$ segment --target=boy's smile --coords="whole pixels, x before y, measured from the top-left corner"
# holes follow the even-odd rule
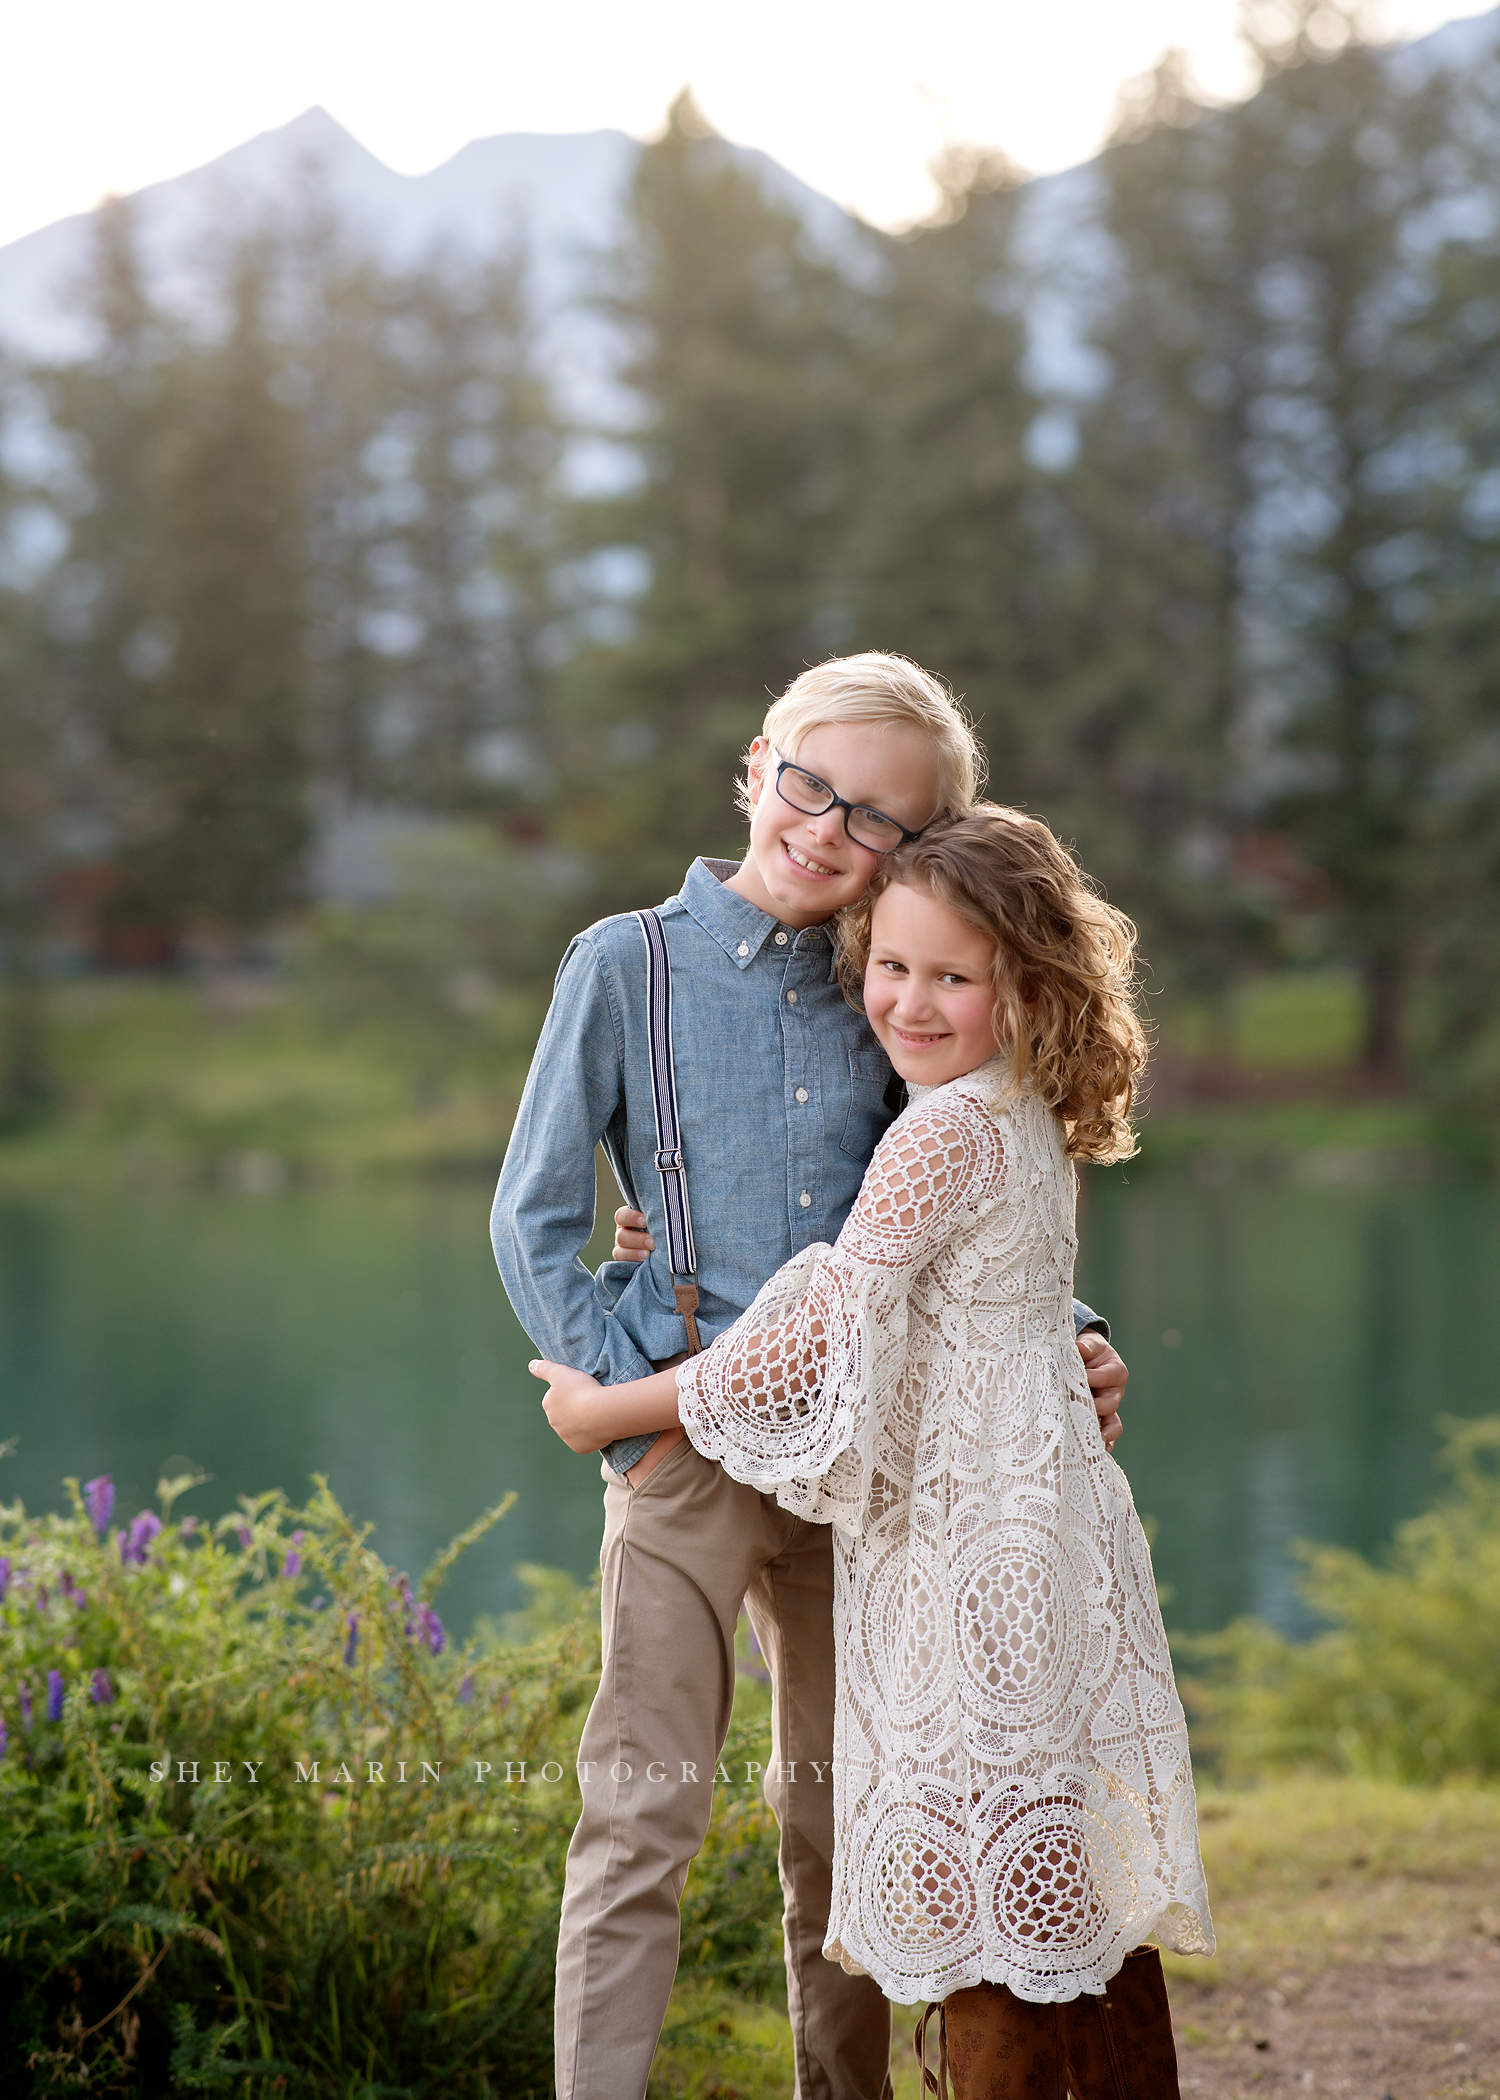
[[[726,885],[787,925],[800,929],[819,924],[863,894],[882,856],[849,838],[841,808],[811,816],[789,805],[776,791],[777,756],[762,737],[750,747],[749,790],[753,805],[749,844],[744,863]],[[911,831],[920,830],[936,813],[940,787],[931,742],[923,732],[901,723],[823,724],[803,736],[795,754],[781,753],[829,784],[848,802],[883,811]]]

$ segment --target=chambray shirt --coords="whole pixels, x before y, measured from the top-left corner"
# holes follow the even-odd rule
[[[739,864],[698,859],[660,911],[672,967],[674,1051],[684,1160],[698,1261],[698,1329],[705,1345],[734,1322],[773,1272],[799,1250],[837,1238],[877,1143],[900,1106],[899,1082],[861,1015],[847,1004],[834,976],[832,940],[827,928],[789,929],[725,885]],[[564,956],[501,1173],[490,1222],[496,1259],[515,1312],[540,1354],[615,1384],[642,1376],[686,1345],[669,1274],[650,1079],[646,955],[640,921],[627,913],[600,921],[576,937]],[[645,1214],[657,1249],[643,1265],[607,1261],[591,1276],[580,1258],[596,1218],[595,1146],[601,1142],[625,1201]],[[654,1441],[649,1435],[612,1444],[605,1458],[622,1475]],[[1105,1325],[1075,1305],[1076,1324]]]

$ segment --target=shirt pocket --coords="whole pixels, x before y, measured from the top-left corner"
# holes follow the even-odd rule
[[[894,1117],[886,1095],[892,1079],[892,1068],[882,1052],[850,1051],[849,1056],[849,1106],[841,1143],[841,1150],[867,1165],[880,1138]]]

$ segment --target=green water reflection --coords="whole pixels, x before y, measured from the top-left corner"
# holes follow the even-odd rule
[[[127,1514],[147,1500],[164,1461],[188,1458],[216,1476],[189,1506],[216,1513],[242,1491],[279,1485],[295,1496],[321,1471],[391,1562],[416,1572],[437,1546],[510,1487],[519,1491],[514,1513],[451,1577],[445,1605],[454,1622],[518,1603],[513,1564],[532,1559],[588,1572],[601,1529],[598,1464],[571,1456],[548,1432],[524,1365],[530,1348],[507,1307],[487,1248],[485,1191],[469,1186],[398,1191],[0,1203],[0,1436],[21,1440],[0,1471],[0,1496],[54,1506],[63,1474],[113,1473]],[[1133,1369],[1124,1460],[1142,1511],[1158,1521],[1158,1574],[1175,1592],[1168,1623],[1202,1628],[1250,1608],[1292,1627],[1300,1622],[1284,1543],[1299,1534],[1373,1548],[1432,1491],[1433,1416],[1500,1406],[1481,1322],[1500,1255],[1500,1199],[1488,1188],[1354,1191],[1150,1183],[1092,1190],[1080,1289],[1109,1312]]]
[[[1248,1609],[1289,1630],[1307,1630],[1286,1542],[1301,1536],[1375,1552],[1436,1491],[1434,1418],[1500,1409],[1500,1380],[1485,1328],[1500,1263],[1500,1197],[1493,1188],[1459,1185],[1342,1190],[1248,1184],[1214,1189],[1151,1181],[1091,1189],[1079,1286],[1085,1297],[1108,1312],[1132,1373],[1125,1439],[1118,1450],[1143,1515],[1156,1520],[1157,1579],[1172,1588],[1168,1625],[1209,1629]]]

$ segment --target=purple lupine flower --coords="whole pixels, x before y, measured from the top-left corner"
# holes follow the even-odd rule
[[[92,1672],[90,1700],[97,1705],[112,1705],[115,1700],[115,1694],[108,1671],[101,1667]]]
[[[97,1538],[102,1543],[108,1528],[115,1501],[115,1488],[109,1475],[102,1475],[85,1483],[85,1497],[87,1512],[96,1532]]]
[[[0,1715],[0,1760],[4,1757],[8,1744],[8,1730],[4,1717]]]
[[[11,1564],[8,1557],[0,1557],[0,1602],[4,1601],[9,1585],[11,1569]]]
[[[54,1668],[48,1671],[47,1684],[48,1693],[47,1704],[48,1720],[56,1723],[62,1719],[65,1684],[63,1673]]]
[[[26,1680],[22,1680],[19,1687],[19,1706],[24,1728],[30,1733],[34,1723],[34,1709],[29,1684]]]
[[[439,1616],[431,1605],[424,1605],[421,1609],[418,1622],[421,1636],[434,1656],[440,1655],[445,1645],[446,1635]]]
[[[59,1581],[59,1587],[64,1598],[71,1598],[75,1587],[71,1573],[65,1569],[61,1573]]]
[[[75,1583],[69,1571],[64,1570],[61,1575],[59,1587],[65,1600],[80,1610],[86,1608],[88,1600],[86,1592]]]
[[[122,1560],[140,1565],[146,1564],[151,1543],[160,1535],[162,1528],[160,1520],[153,1511],[146,1510],[139,1513],[130,1526],[128,1537],[122,1547]]]
[[[474,1679],[471,1672],[463,1677],[457,1695],[459,1703],[468,1704],[472,1702],[474,1695]]]
[[[285,1579],[295,1578],[301,1571],[304,1558],[299,1550],[305,1539],[305,1531],[298,1529],[291,1536],[289,1546],[284,1558],[282,1574]]]
[[[253,1542],[252,1530],[242,1521],[236,1528],[236,1535],[242,1550],[249,1550]]]
[[[198,1520],[195,1516],[190,1515],[182,1519],[179,1529],[181,1536],[186,1537],[192,1536],[196,1532]]]
[[[314,1610],[320,1610],[326,1608],[328,1601],[324,1595],[318,1594],[313,1597],[310,1601],[310,1608]]]
[[[347,1639],[344,1654],[344,1662],[347,1667],[353,1667],[357,1654],[359,1618],[357,1614],[350,1612],[347,1617]]]

